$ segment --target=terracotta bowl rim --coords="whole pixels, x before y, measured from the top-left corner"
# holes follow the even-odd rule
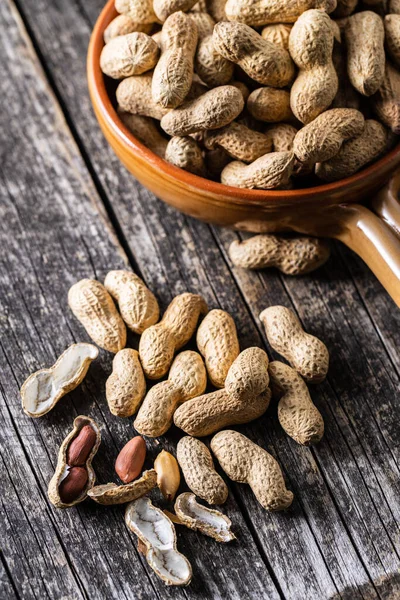
[[[105,77],[100,69],[99,58],[101,50],[104,45],[103,34],[105,29],[112,19],[118,14],[114,6],[114,0],[108,0],[97,20],[92,32],[88,51],[87,70],[89,85],[93,104],[95,102],[109,126],[127,151],[146,162],[150,163],[165,175],[207,193],[229,196],[247,201],[274,200],[284,199],[287,201],[311,198],[316,195],[331,194],[341,195],[352,188],[361,186],[364,179],[368,180],[369,186],[373,186],[373,180],[379,176],[384,171],[388,172],[394,169],[400,161],[400,143],[380,159],[364,169],[349,177],[338,181],[307,188],[291,190],[259,190],[233,187],[197,176],[170,164],[147,148],[124,126],[117,113],[108,94],[105,83]]]

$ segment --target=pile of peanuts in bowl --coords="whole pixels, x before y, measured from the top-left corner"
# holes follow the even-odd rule
[[[115,93],[120,119],[133,135],[153,152],[175,166],[194,174],[238,188],[277,190],[301,188],[339,180],[352,175],[381,157],[396,145],[400,125],[400,0],[378,0],[365,9],[360,0],[301,0],[296,3],[273,0],[114,0],[118,15],[106,28],[100,66],[106,76],[119,81]]]

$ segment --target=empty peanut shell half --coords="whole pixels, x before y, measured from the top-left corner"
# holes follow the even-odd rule
[[[157,485],[157,475],[155,470],[152,469],[143,473],[142,477],[126,485],[117,485],[114,483],[110,483],[93,487],[93,488],[88,491],[88,496],[99,504],[106,505],[111,505],[127,503],[136,500],[147,493]]]
[[[237,538],[231,531],[231,520],[218,510],[208,508],[202,505],[197,502],[194,494],[187,492],[179,495],[175,503],[175,510],[180,522],[181,523],[191,529],[196,530],[214,539],[219,542],[228,542]]]
[[[60,447],[56,469],[48,487],[48,496],[51,503],[57,508],[69,508],[85,500],[88,492],[95,484],[96,476],[91,463],[97,451],[101,441],[100,429],[93,419],[86,416],[77,416],[74,421],[73,429],[64,440]],[[85,460],[84,464],[77,464],[77,461],[71,459],[72,454],[75,457],[84,456]],[[92,433],[85,427],[89,427],[94,431],[95,436],[88,434]]]
[[[76,388],[84,380],[91,362],[98,357],[98,350],[94,345],[87,343],[78,343],[70,346],[64,351],[53,366],[49,368],[40,370],[30,375],[21,388],[22,406],[25,413],[34,418],[42,416],[50,411],[64,395]]]
[[[175,528],[171,520],[158,508],[153,505],[149,498],[142,497],[126,506],[125,521],[128,528],[137,535],[139,539],[145,546],[145,554],[147,562],[161,580],[167,585],[188,585],[192,577],[192,568],[187,558],[177,550]]]

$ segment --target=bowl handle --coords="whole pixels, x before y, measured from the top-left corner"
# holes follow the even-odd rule
[[[364,206],[355,204],[342,205],[334,207],[334,219],[339,226],[332,236],[341,241],[354,251],[363,259],[386,289],[396,304],[400,307],[400,207],[398,199],[398,192],[400,188],[400,170],[392,178],[376,195],[371,202],[371,207],[375,212]]]
[[[400,237],[400,205],[399,201],[400,179],[400,170],[394,174],[390,180],[376,195],[371,202],[371,207],[396,234],[396,235]]]

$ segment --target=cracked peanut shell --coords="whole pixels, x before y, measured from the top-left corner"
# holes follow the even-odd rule
[[[30,375],[21,387],[21,392],[22,406],[25,413],[29,416],[35,418],[45,415],[55,406],[62,397],[77,387],[84,379],[91,363],[98,355],[98,350],[94,345],[86,343],[77,343],[70,346],[63,352],[52,367],[40,370]]]
[[[151,491],[157,484],[157,475],[155,470],[151,469],[143,472],[142,476],[138,479],[125,485],[116,485],[115,483],[111,483],[95,486],[88,490],[88,496],[97,503],[103,505],[112,505],[128,503],[135,500]]]
[[[237,538],[230,529],[232,524],[229,518],[221,512],[217,510],[208,508],[202,505],[197,502],[194,494],[186,492],[179,495],[174,505],[175,511],[180,523],[195,531],[199,531],[205,535],[211,537],[217,541],[225,543]]]
[[[160,579],[167,585],[189,585],[192,575],[192,568],[187,558],[177,550],[177,544],[175,528],[170,519],[146,497],[142,497],[128,504],[125,513],[125,523],[130,530],[137,535],[143,546],[143,552],[149,565]]]
[[[62,443],[59,450],[56,468],[53,476],[49,483],[48,490],[48,496],[51,503],[57,508],[68,508],[77,505],[86,499],[88,491],[94,486],[96,479],[96,475],[92,465],[92,461],[99,447],[101,440],[101,435],[99,427],[94,420],[86,416],[79,416],[75,418],[72,431],[67,436]],[[70,502],[66,503],[61,500],[59,489],[60,484],[68,475],[69,469],[67,463],[67,454],[69,446],[85,426],[91,426],[96,435],[96,441],[91,450],[84,466],[87,472],[87,482],[84,489],[75,499]]]

